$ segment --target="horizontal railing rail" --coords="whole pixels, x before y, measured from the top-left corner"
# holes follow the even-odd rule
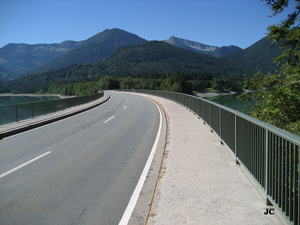
[[[210,126],[212,132],[215,132],[220,138],[221,143],[226,145],[232,151],[235,156],[237,163],[243,166],[253,179],[258,186],[265,194],[266,204],[274,206],[286,220],[289,224],[300,224],[300,186],[299,182],[300,178],[299,154],[300,148],[300,137],[235,110],[199,97],[175,92],[151,90],[138,90],[138,92],[157,96],[172,100],[188,108],[192,111],[208,125]],[[130,90],[124,90],[120,89],[119,91],[132,91]]]
[[[0,106],[0,125],[2,125],[14,122],[18,122],[25,119],[34,118],[39,116],[57,112],[63,110],[80,105],[93,101],[102,97],[105,94],[102,92],[92,95],[83,96],[54,100],[37,102],[20,104],[3,106]]]

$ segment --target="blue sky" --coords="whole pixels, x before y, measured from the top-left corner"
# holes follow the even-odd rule
[[[66,40],[82,41],[106,29],[119,28],[135,34],[147,40],[165,40],[172,36],[191,40],[210,45],[219,46],[237,45],[242,48],[246,48],[267,35],[267,26],[279,23],[292,9],[293,4],[283,13],[273,18],[267,17],[273,13],[261,0],[141,0],[8,0],[0,0],[0,48],[10,43],[24,43],[28,44],[47,43],[59,43]]]

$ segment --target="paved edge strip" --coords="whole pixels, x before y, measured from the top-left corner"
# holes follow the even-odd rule
[[[119,225],[126,225],[128,224],[135,207],[139,197],[144,184],[155,154],[158,146],[159,141],[161,134],[163,123],[163,115],[164,113],[156,102],[151,99],[150,99],[158,109],[160,117],[159,125],[155,140],[153,145],[146,163],[138,182],[132,195],[123,215],[119,223]]]
[[[23,132],[39,127],[44,125],[58,121],[75,115],[83,112],[98,106],[104,103],[110,99],[110,95],[106,95],[102,101],[95,104],[78,110],[68,113],[61,115],[59,115],[53,118],[48,119],[27,125],[13,129],[9,131],[5,131],[1,133],[0,134],[0,140],[7,137]]]
[[[157,180],[151,203],[149,212],[147,218],[146,225],[152,224],[153,222],[154,217],[156,216],[155,211],[156,204],[158,200],[161,187],[162,178],[166,172],[166,163],[168,156],[169,152],[167,149],[168,143],[169,145],[170,131],[170,121],[169,116],[167,110],[162,103],[155,99],[148,96],[144,96],[156,102],[162,109],[165,116],[166,124],[166,132],[164,149],[163,151],[163,155],[161,163]]]

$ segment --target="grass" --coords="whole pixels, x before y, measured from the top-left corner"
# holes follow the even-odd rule
[[[198,91],[194,91],[194,93],[200,93],[198,92],[205,93],[210,92],[214,93],[218,93],[220,92],[212,88],[204,88],[206,89],[201,89],[201,90],[197,92]]]

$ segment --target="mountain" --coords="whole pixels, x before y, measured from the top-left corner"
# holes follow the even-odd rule
[[[201,54],[171,45],[162,41],[150,41],[141,44],[129,46],[121,46],[114,51],[107,57],[97,62],[72,65],[72,66],[54,71],[50,71],[39,74],[33,74],[15,79],[10,82],[10,87],[24,85],[22,86],[30,87],[32,91],[40,89],[35,87],[46,86],[59,82],[66,82],[90,80],[95,80],[108,75],[115,77],[122,77],[126,75],[136,75],[143,76],[143,74],[156,73],[165,74],[181,72],[182,73],[193,73],[201,75],[206,75],[230,77],[243,76],[243,71],[234,64],[223,59],[204,54]]]
[[[238,76],[242,75],[242,71],[233,64],[225,60],[210,56],[205,54],[201,54],[175,46],[169,44],[162,41],[149,41],[149,42],[133,46],[124,46],[117,49],[108,57],[95,64],[101,67],[105,66],[109,68],[110,71],[114,71],[113,76],[121,76],[125,74],[138,74],[142,72],[159,72],[163,73],[186,72],[194,72],[204,74],[210,74],[214,76]]]
[[[29,70],[41,65],[53,59],[75,47],[80,42],[70,41],[65,41],[58,44],[36,44],[32,45],[26,44],[9,44],[0,49],[0,78],[12,78],[24,73]]]
[[[246,75],[251,76],[256,73],[260,70],[263,74],[267,74],[269,72],[274,72],[280,68],[272,60],[277,57],[283,53],[284,49],[280,48],[280,44],[273,43],[267,36],[261,39],[249,47],[243,50],[230,53],[221,57],[226,60],[236,63],[239,67],[243,69]]]
[[[23,76],[29,74],[33,74],[40,73],[51,70],[55,70],[67,67],[74,64],[79,64],[89,62],[94,62],[106,57],[114,50],[118,47],[125,45],[134,45],[148,41],[135,35],[120,29],[115,28],[105,30],[83,41],[78,42],[76,41],[67,41],[57,44],[37,44],[33,45],[23,44],[9,44],[0,49],[0,81],[12,79],[19,76]]]
[[[117,48],[121,46],[128,45],[134,45],[142,43],[148,41],[144,39],[139,37],[138,36],[120,29],[115,28],[113,29],[108,29],[93,36],[84,41],[80,42],[76,47],[39,67],[38,67],[27,72],[27,74],[35,74],[40,73],[51,70],[55,70],[67,67],[74,64],[78,64],[90,62],[95,62],[100,60],[106,57],[113,51]]]
[[[52,83],[61,82],[78,81],[96,79],[109,75],[116,77],[122,77],[126,75],[133,75],[142,77],[143,74],[154,73],[166,74],[179,72],[184,73],[207,74],[212,76],[235,77],[239,77],[244,74],[251,76],[259,70],[264,73],[275,71],[278,67],[272,61],[274,57],[279,56],[283,50],[279,48],[279,44],[274,44],[266,37],[255,43],[247,49],[234,51],[239,47],[234,46],[222,47],[221,48],[188,41],[184,42],[190,49],[175,46],[164,41],[148,41],[128,32],[116,28],[106,30],[95,35],[84,41],[79,42],[67,41],[59,44],[43,45],[10,44],[1,49],[2,54],[7,56],[0,59],[0,84],[8,79],[19,75],[16,71],[21,68],[17,66],[28,58],[36,57],[36,61],[40,58],[46,58],[44,51],[49,55],[49,52],[65,52],[41,66],[31,70],[32,74],[27,76],[18,78],[12,81],[4,84],[6,91],[11,85],[36,86],[42,84],[46,86]],[[203,54],[196,51],[191,51],[191,48],[207,52],[223,52],[235,51],[219,57],[215,57],[210,54]],[[12,60],[15,64],[14,68],[6,67]],[[176,37],[169,40],[178,40]]]
[[[242,50],[242,49],[236,46],[230,45],[232,46],[225,46],[219,47],[208,45],[193,41],[179,38],[172,36],[167,40],[164,41],[172,45],[200,53],[202,53],[217,57],[227,54],[231,52]]]

